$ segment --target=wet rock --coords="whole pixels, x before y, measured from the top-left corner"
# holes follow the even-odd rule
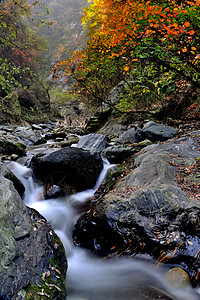
[[[133,155],[134,151],[134,148],[129,146],[111,146],[102,151],[102,156],[103,156],[108,159],[108,160],[110,163],[115,164],[121,163],[130,156]]]
[[[109,225],[107,221],[103,219],[99,219],[94,216],[93,217],[90,212],[80,217],[74,229],[73,236],[74,242],[77,246],[81,246],[86,248],[90,250],[94,253],[101,255],[107,255],[112,253],[112,247],[116,251],[119,247],[123,245],[123,240],[121,236],[117,233],[113,233],[113,232]]]
[[[0,173],[0,220],[1,224],[0,239],[0,253],[1,257],[0,272],[0,279],[1,283],[0,290],[0,294],[4,297],[10,299],[19,299],[17,295],[22,289],[24,294],[28,294],[27,289],[32,290],[32,300],[36,296],[39,288],[36,284],[42,285],[41,274],[48,272],[50,281],[62,290],[52,289],[51,299],[65,299],[64,281],[67,265],[63,246],[60,241],[44,218],[33,210],[29,209],[25,206],[10,180],[6,179]],[[60,278],[56,277],[57,273],[52,268],[52,266],[60,270]],[[55,242],[60,243],[58,249],[54,249]]]
[[[170,269],[167,273],[166,276],[166,277],[169,283],[175,288],[184,288],[189,285],[189,277],[187,273],[182,269],[178,267]]]
[[[88,188],[93,188],[100,173],[103,167],[103,163],[102,160],[98,154],[92,154],[88,151],[73,147],[66,147],[68,148],[63,148],[46,155],[37,155],[33,157],[31,161],[30,166],[33,170],[35,176],[45,184],[47,188],[51,188],[53,184],[60,187],[63,192],[71,194],[76,191],[80,191],[84,190]]]
[[[195,163],[195,159],[199,157],[199,150],[200,135],[194,138],[186,137],[160,144],[152,145],[145,147],[140,154],[135,157],[135,169],[126,176],[123,177],[115,184],[114,189],[109,192],[93,206],[89,217],[87,214],[87,222],[91,219],[95,217],[95,223],[101,222],[101,220],[109,226],[115,234],[119,234],[124,241],[124,247],[121,251],[125,254],[124,248],[128,248],[128,254],[146,253],[150,254],[153,258],[163,262],[184,266],[185,270],[188,274],[193,285],[197,285],[198,279],[198,273],[200,238],[199,234],[200,230],[200,203],[193,198],[189,198],[178,186],[174,180],[174,173],[180,162],[184,162],[188,164]],[[92,239],[92,235],[90,235],[90,228],[88,228],[87,237]],[[79,222],[79,234],[81,235],[82,230]],[[82,228],[84,228],[83,215],[82,217]],[[78,237],[75,237],[77,243],[79,243]]]
[[[156,141],[164,141],[173,137],[178,133],[178,129],[175,128],[170,126],[164,126],[166,125],[156,123],[152,121],[146,123],[143,128],[142,130],[142,134],[148,139],[155,142]]]
[[[11,181],[12,181],[13,184],[16,190],[20,195],[22,197],[23,193],[24,195],[25,189],[23,185],[20,181],[11,170],[11,169],[8,168],[8,165],[3,164],[1,167],[1,172],[2,176]]]
[[[106,138],[104,135],[91,133],[92,134],[85,135],[81,137],[77,145],[77,147],[82,149],[90,151],[92,153],[99,153],[103,151],[105,149],[106,145]]]

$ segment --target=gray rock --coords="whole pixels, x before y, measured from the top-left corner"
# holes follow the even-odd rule
[[[21,127],[17,127],[13,133],[16,136],[23,140],[26,145],[31,145],[37,143],[37,142],[39,138],[39,136],[29,127],[25,127],[19,126]]]
[[[7,297],[14,300],[18,297],[20,290],[33,287],[36,283],[41,284],[41,279],[40,275],[48,271],[51,273],[51,279],[57,286],[62,287],[67,266],[63,247],[61,243],[59,249],[54,248],[55,239],[59,240],[51,228],[44,219],[36,212],[26,207],[19,196],[10,180],[6,179],[0,173],[0,222],[1,226],[0,235],[0,255],[1,259],[0,268],[0,278],[1,284],[0,289],[0,293],[3,297]],[[65,292],[62,288],[62,292],[52,291],[52,299],[63,299]],[[61,273],[60,279],[55,277],[56,273],[50,267],[52,259],[57,269],[60,269]],[[58,295],[62,296],[59,298]]]
[[[123,134],[127,127],[119,123],[113,123],[113,120],[111,119],[107,121],[103,127],[99,129],[98,133],[105,135],[111,140],[111,139],[113,140],[115,138],[119,138],[119,136]],[[118,119],[117,121],[119,121]]]
[[[108,159],[109,162],[113,164],[116,164],[121,163],[127,158],[132,155],[133,155],[134,151],[134,149],[132,147],[128,146],[114,146],[116,145],[108,147],[102,152],[102,156],[103,156]]]
[[[92,134],[85,135],[81,137],[77,145],[77,148],[79,148],[90,151],[92,153],[99,153],[105,149],[106,145],[106,138],[105,136],[101,134],[97,134],[91,133]]]
[[[151,121],[147,123],[143,126],[142,133],[146,138],[151,140],[152,141],[164,141],[173,137],[178,133],[178,129],[175,128],[170,126],[166,126],[162,124],[158,124],[152,121]]]
[[[121,143],[125,143],[123,142],[127,141],[131,143],[137,143],[143,140],[143,138],[141,134],[141,129],[139,128],[130,128],[130,129],[123,133],[119,138],[118,142]]]

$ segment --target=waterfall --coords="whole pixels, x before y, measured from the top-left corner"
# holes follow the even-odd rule
[[[94,188],[76,194],[71,196],[57,199],[44,200],[42,189],[34,182],[31,170],[15,162],[11,162],[8,166],[25,187],[24,200],[26,205],[35,209],[48,220],[63,243],[68,261],[68,269],[66,277],[67,297],[68,300],[129,300],[142,300],[147,298],[141,298],[141,291],[146,290],[148,295],[148,288],[153,286],[158,293],[167,297],[158,299],[165,299],[188,300],[200,300],[199,294],[189,286],[184,289],[176,289],[169,285],[165,279],[166,269],[158,267],[149,263],[126,258],[104,259],[96,257],[89,253],[85,249],[81,249],[74,246],[72,239],[72,229],[79,216],[77,208],[80,204],[92,197],[101,184],[105,177],[107,170],[113,166],[104,160],[104,167],[100,175]]]

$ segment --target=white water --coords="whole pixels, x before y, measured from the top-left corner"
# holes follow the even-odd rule
[[[184,289],[176,289],[170,286],[165,279],[165,274],[167,270],[159,268],[148,263],[135,260],[136,261],[123,258],[104,260],[89,254],[86,250],[74,247],[71,235],[72,229],[78,217],[77,206],[92,197],[101,184],[108,169],[112,166],[106,161],[103,170],[94,188],[66,198],[58,199],[44,200],[41,186],[40,188],[34,183],[31,170],[15,162],[10,162],[9,167],[12,171],[19,179],[23,184],[25,188],[24,200],[26,205],[35,209],[41,213],[50,223],[62,241],[65,249],[69,265],[66,278],[66,283],[68,294],[67,300],[141,300],[146,299],[141,296],[141,289],[145,290],[147,286],[154,287],[166,295],[170,295],[171,299],[184,300],[200,300],[199,295],[189,286]],[[138,289],[141,284],[142,288]]]

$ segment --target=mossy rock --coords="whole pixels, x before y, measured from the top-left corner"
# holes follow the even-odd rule
[[[17,143],[15,144],[11,142],[4,140],[6,139],[1,139],[0,142],[0,153],[9,155],[13,154],[17,154],[17,155],[21,156],[25,155],[25,151],[26,147],[25,145],[21,143]]]

